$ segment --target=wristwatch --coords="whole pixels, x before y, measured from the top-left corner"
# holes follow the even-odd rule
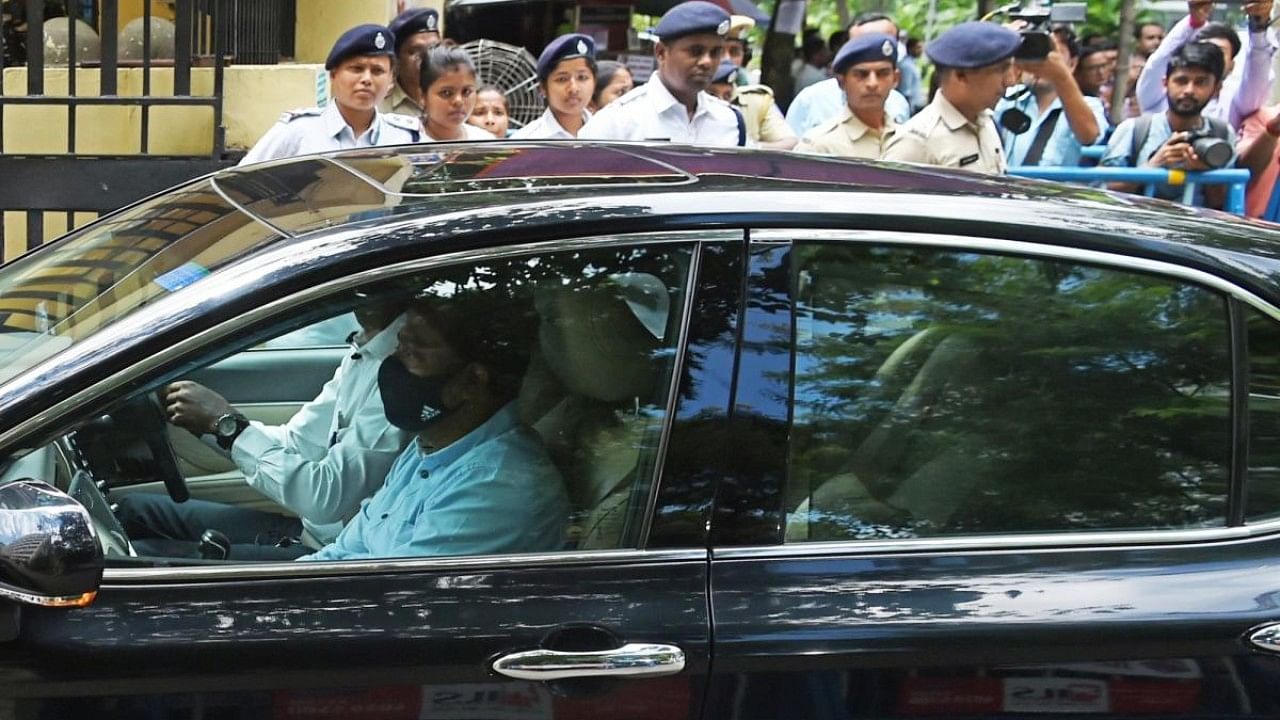
[[[215,421],[213,433],[219,446],[226,450],[230,451],[235,440],[250,423],[244,415],[239,413],[229,413],[221,416]]]

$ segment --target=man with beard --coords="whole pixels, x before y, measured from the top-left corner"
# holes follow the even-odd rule
[[[515,401],[529,358],[536,323],[531,309],[521,310],[519,301],[505,300],[502,284],[484,289],[469,289],[446,298],[432,297],[418,301],[408,311],[395,354],[383,361],[377,379],[388,422],[416,436],[395,463],[381,488],[364,504],[334,542],[302,560],[331,560],[534,552],[562,549],[570,509],[563,480],[535,432],[519,421]]]
[[[1082,146],[1096,143],[1107,123],[1102,103],[1096,98],[1084,96],[1074,79],[1073,74],[1079,52],[1078,41],[1069,30],[1055,30],[1051,36],[1055,50],[1043,61],[1018,63],[1023,72],[1023,83],[1011,99],[1002,99],[995,109],[995,115],[1001,122],[1001,137],[1006,156],[1011,165],[1075,166],[1079,164]]]
[[[1223,53],[1215,43],[1196,41],[1183,46],[1168,62],[1165,83],[1168,110],[1124,121],[1114,132],[1100,165],[1112,167],[1142,167],[1205,170],[1209,168],[1190,141],[1193,137],[1210,136],[1227,141],[1233,149],[1236,143],[1235,134],[1226,123],[1203,114],[1205,107],[1221,88],[1224,69]],[[1185,191],[1181,186],[1157,185],[1155,196],[1167,199],[1180,199]],[[1204,189],[1208,203],[1220,208],[1224,193],[1222,187],[1209,187]],[[1139,192],[1141,185],[1133,183],[1108,183],[1112,189],[1133,192]]]
[[[704,0],[691,0],[675,6],[662,17],[654,30],[659,39],[654,49],[658,68],[645,84],[637,87],[603,108],[589,120],[579,133],[579,139],[634,140],[657,140],[706,145],[743,146],[747,144],[746,122],[740,110],[706,92],[724,55],[726,37],[731,23],[729,14],[718,6]]]
[[[419,84],[421,59],[423,52],[441,41],[439,30],[439,13],[433,8],[413,8],[400,13],[388,26],[394,37],[394,46],[396,61],[396,82],[388,95],[379,106],[380,111],[419,117],[424,113]]]
[[[1005,95],[1007,76],[1012,66],[1012,57],[1021,44],[1021,36],[1012,30],[993,23],[974,21],[955,25],[927,46],[926,52],[935,65],[939,88],[931,104],[903,125],[888,143],[882,159],[930,164],[984,173],[1003,174],[1008,169],[991,108]]]
[[[844,43],[832,63],[835,76],[846,97],[846,106],[842,115],[821,124],[805,135],[798,149],[804,152],[877,160],[883,152],[884,146],[897,130],[897,124],[885,111],[885,101],[890,91],[899,81],[897,41],[887,35],[871,32]]]

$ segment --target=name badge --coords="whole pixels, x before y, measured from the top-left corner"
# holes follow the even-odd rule
[[[959,160],[959,167],[964,167],[970,164],[977,162],[980,158],[980,154],[973,154],[968,156],[964,157]]]

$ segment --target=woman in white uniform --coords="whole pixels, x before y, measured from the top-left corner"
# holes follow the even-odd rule
[[[468,124],[467,120],[474,108],[477,97],[476,72],[470,56],[459,47],[438,45],[427,50],[422,57],[420,74],[423,102],[422,124],[425,142],[441,142],[471,140],[494,140],[495,136],[484,129]]]
[[[587,108],[594,93],[596,78],[595,45],[591,37],[581,34],[566,34],[550,42],[540,56],[536,68],[540,88],[549,105],[540,117],[512,135],[513,139],[573,139],[591,116]]]

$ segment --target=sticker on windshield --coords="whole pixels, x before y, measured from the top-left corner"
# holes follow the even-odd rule
[[[154,282],[169,292],[175,292],[194,283],[210,274],[209,270],[194,262],[188,262],[155,278]]]

